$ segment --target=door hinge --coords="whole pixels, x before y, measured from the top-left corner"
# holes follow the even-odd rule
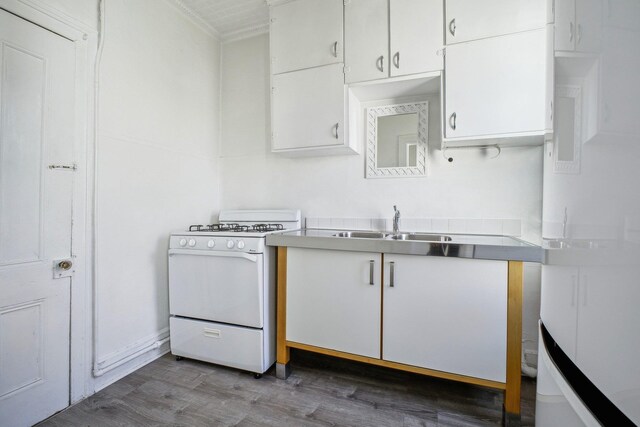
[[[76,171],[77,169],[77,165],[74,163],[70,165],[62,165],[52,164],[47,167],[52,170],[54,169],[58,169]]]

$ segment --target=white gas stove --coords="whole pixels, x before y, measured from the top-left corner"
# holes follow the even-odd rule
[[[171,350],[178,358],[187,357],[242,369],[260,376],[275,362],[275,251],[264,243],[268,233],[301,228],[300,210],[227,210],[220,213],[219,224],[190,226],[188,231],[172,233],[169,246],[169,283]]]

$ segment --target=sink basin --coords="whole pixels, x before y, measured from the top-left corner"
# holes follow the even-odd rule
[[[371,232],[350,231],[340,232],[332,235],[336,237],[351,238],[362,238],[377,239],[381,239],[385,238],[388,234],[377,232]]]
[[[453,239],[449,236],[432,234],[420,234],[404,233],[396,235],[390,237],[393,239],[398,240],[422,241],[437,242],[448,242]]]

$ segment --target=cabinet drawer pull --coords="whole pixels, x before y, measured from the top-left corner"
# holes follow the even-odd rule
[[[393,57],[393,63],[395,67],[399,69],[400,56],[400,52],[396,52]]]
[[[376,62],[376,65],[379,71],[384,72],[384,55],[383,55],[379,57]]]
[[[339,139],[339,123],[337,123],[333,126],[334,132],[334,137],[335,139]]]
[[[374,268],[375,262],[374,260],[370,260],[369,263],[369,270],[370,276],[369,281],[369,285],[374,285]]]
[[[389,285],[390,287],[394,287],[395,285],[395,264],[394,262],[390,262],[390,276]]]
[[[338,51],[337,53],[338,45],[338,41],[335,41],[333,45],[332,46],[332,52],[333,56],[337,58],[338,56]]]
[[[449,126],[450,126],[452,130],[456,130],[456,126],[457,116],[456,112],[455,112],[451,114],[449,118]]]
[[[455,22],[455,18],[451,20],[449,24],[449,31],[452,36],[455,36],[456,26]]]

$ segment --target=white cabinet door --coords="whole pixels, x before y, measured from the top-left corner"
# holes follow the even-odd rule
[[[450,44],[530,30],[544,27],[549,21],[549,0],[446,0],[446,19],[445,23],[446,43]]]
[[[553,338],[570,358],[575,361],[576,346],[579,273],[577,267],[543,265],[541,280],[541,311],[540,315],[543,323]]]
[[[271,16],[270,38],[271,44],[271,69],[274,74],[335,63],[343,63],[343,0],[298,0],[271,7]]]
[[[553,53],[551,47],[552,38],[550,28],[547,28],[448,46],[446,50],[445,87],[445,138],[463,138],[497,136],[519,136],[516,134],[541,134],[552,129],[551,116]]]
[[[388,12],[388,0],[351,0],[344,5],[345,33],[345,79],[346,83],[365,81],[388,77],[389,69],[389,35]]]
[[[504,382],[506,373],[507,285],[507,261],[468,260],[450,258],[384,254],[383,359],[416,366],[496,381]]]
[[[344,142],[344,111],[345,105],[343,75],[342,65],[336,64],[327,66],[307,69],[296,72],[282,74],[273,76],[272,101],[272,151],[283,151],[313,149],[342,146]]]
[[[555,29],[555,34],[554,49],[557,51],[573,51],[575,48],[575,36],[576,32],[575,15],[575,0],[555,0],[555,19],[554,23]]]
[[[391,76],[397,76],[437,70],[441,70],[443,66],[443,56],[437,52],[443,47],[443,5],[441,0],[390,0],[390,48],[391,64],[390,68]]]
[[[380,287],[380,254],[355,252],[293,248],[287,248],[287,281],[286,340],[376,358],[380,357],[381,294]]]
[[[575,0],[576,21],[575,36],[575,47],[576,51],[581,52],[594,53],[599,52],[602,14],[602,6],[600,0]]]

